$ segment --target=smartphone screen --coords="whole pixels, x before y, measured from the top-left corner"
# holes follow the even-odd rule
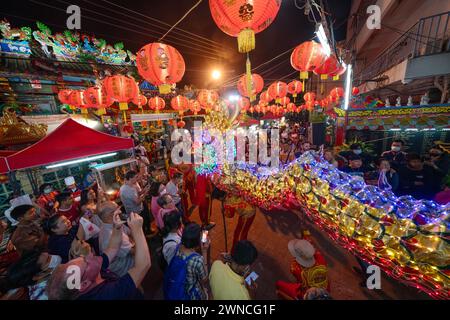
[[[249,273],[251,274],[244,280],[246,281],[248,285],[251,285],[251,280],[256,281],[256,280],[259,276],[258,274],[253,271],[254,272]]]
[[[208,232],[207,230],[203,231],[202,236],[201,242],[202,241],[204,243],[206,243],[207,242]]]

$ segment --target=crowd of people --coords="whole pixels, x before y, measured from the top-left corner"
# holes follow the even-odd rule
[[[334,148],[325,148],[322,153],[325,160],[340,170],[354,176],[362,179],[369,185],[377,186],[384,190],[388,189],[398,196],[410,195],[417,199],[433,200],[440,204],[444,205],[450,202],[450,186],[449,171],[450,159],[448,153],[438,145],[433,145],[425,155],[404,152],[405,144],[401,139],[394,139],[389,150],[383,152],[378,156],[371,155],[363,150],[363,146],[359,143],[352,143],[347,151],[335,152]],[[308,141],[298,126],[281,134],[280,155],[280,162],[285,165],[297,158],[302,154],[314,149],[312,143]]]
[[[80,187],[72,176],[64,180],[66,188],[58,192],[48,182],[40,187],[40,195],[33,201],[13,207],[5,213],[10,223],[0,222],[0,295],[3,299],[60,300],[88,300],[143,299],[145,294],[142,284],[152,265],[162,270],[164,298],[170,300],[253,299],[257,288],[251,267],[258,258],[258,249],[246,237],[255,217],[256,208],[235,196],[217,191],[206,176],[195,174],[191,166],[176,166],[168,169],[157,167],[155,162],[149,159],[146,149],[136,144],[137,165],[125,173],[118,196],[113,197],[105,192],[89,172]],[[437,146],[429,150],[429,157],[422,158],[415,154],[405,154],[403,141],[394,140],[390,149],[376,159],[365,153],[359,144],[350,145],[350,150],[336,155],[332,149],[323,150],[324,159],[341,170],[375,185],[382,183],[398,195],[409,194],[419,198],[448,201],[448,183],[446,196],[438,193],[442,178],[448,171],[448,157]],[[287,250],[292,256],[291,272],[296,281],[292,283],[279,280],[273,286],[282,299],[330,299],[326,261],[308,232],[304,232],[303,237],[289,242]],[[239,218],[230,251],[211,263],[209,252],[211,241],[208,232],[216,225],[210,221],[212,197],[217,194],[227,215],[237,214]],[[303,138],[302,129],[298,127],[287,135],[282,133],[280,160],[285,163],[312,149],[312,144]],[[198,205],[201,224],[192,222],[192,211]],[[157,249],[151,254],[148,241],[158,241]],[[72,278],[74,268],[79,270],[79,279]]]

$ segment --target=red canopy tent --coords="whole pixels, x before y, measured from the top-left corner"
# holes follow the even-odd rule
[[[84,126],[69,118],[65,121],[56,129],[48,135],[36,143],[22,150],[7,156],[0,157],[0,174],[4,174],[12,171],[30,168],[44,165],[52,163],[77,159],[133,148],[134,144],[133,139],[112,136]]]

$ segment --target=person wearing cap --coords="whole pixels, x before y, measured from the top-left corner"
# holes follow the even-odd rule
[[[53,188],[52,184],[48,183],[44,183],[39,187],[40,195],[37,200],[36,202],[38,206],[45,209],[51,213],[53,213],[55,209],[54,207],[56,203],[56,197],[59,193],[53,189]]]
[[[64,180],[66,187],[63,191],[64,192],[69,192],[72,196],[75,201],[78,202],[81,200],[81,191],[76,184],[76,182],[73,176],[68,176],[70,177],[66,177]]]
[[[406,160],[407,153],[403,152],[402,150],[404,146],[404,144],[403,140],[399,139],[395,139],[394,141],[393,139],[391,146],[391,150],[388,150],[382,153],[381,156],[382,158],[386,159],[390,162],[392,167],[397,170],[400,168],[405,166],[407,161]]]
[[[305,239],[297,239],[291,240],[288,244],[288,250],[294,258],[291,264],[291,272],[298,282],[292,283],[277,280],[276,285],[277,294],[284,299],[293,299],[295,300],[303,298],[308,289],[315,287],[316,288],[325,288],[329,290],[329,285],[326,262],[320,251],[316,250],[309,240],[305,240],[310,238],[309,232],[305,232]]]
[[[367,171],[365,167],[363,165],[363,159],[358,155],[353,155],[348,157],[350,163],[341,170],[352,176],[356,176],[361,178],[364,179],[365,174]]]
[[[214,300],[251,300],[251,296],[248,289],[248,285],[245,281],[245,279],[250,273],[250,268],[251,266],[257,258],[258,254],[257,250],[253,244],[247,240],[242,240],[237,242],[232,251],[229,261],[225,262],[217,259],[212,265],[209,277],[212,294]]]

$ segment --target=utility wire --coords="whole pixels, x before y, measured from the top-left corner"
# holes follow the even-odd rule
[[[94,21],[100,23],[108,25],[121,29],[136,33],[136,34],[140,34],[147,37],[150,36],[148,32],[146,33],[138,31],[137,30],[122,26],[120,26],[116,24],[101,20],[88,16],[84,15],[83,17],[86,19]],[[205,50],[192,47],[192,44],[186,44],[186,45],[172,41],[170,41],[180,46],[186,47],[203,53],[209,53],[208,51]],[[59,11],[61,11],[65,12],[65,10],[60,8],[49,5],[45,3],[34,0],[29,0],[32,2],[55,9]],[[215,56],[220,59],[223,57],[219,54],[211,53],[210,54],[213,56]],[[152,36],[156,38],[158,37]]]
[[[94,2],[93,1],[83,0],[83,1],[88,3],[96,7],[112,12],[112,13],[126,17],[131,21],[132,20],[140,24],[144,24],[164,31],[168,28],[150,22],[145,19],[137,19],[136,14],[132,15],[128,14],[122,11],[118,11],[114,9],[110,8]],[[216,44],[216,42],[204,40],[204,38],[200,36],[195,37],[195,34],[189,35],[180,32],[176,30],[172,33],[178,35],[178,37],[171,36],[171,38],[179,39],[179,37],[187,38],[190,42],[194,42],[202,46],[207,46],[215,49],[219,51],[224,51],[225,47],[221,44]],[[161,35],[164,34],[161,32],[157,32]],[[158,31],[153,30],[154,32]]]
[[[203,0],[199,0],[196,4],[183,15],[162,37],[157,41],[162,41],[172,30],[188,16],[194,9],[198,7],[202,1]]]
[[[152,17],[148,16],[136,11],[130,9],[119,5],[114,3],[107,0],[100,0],[111,5],[119,8],[126,11],[145,18],[152,21],[157,22],[165,26],[171,27],[170,26],[170,24]],[[180,28],[176,26],[175,30],[178,30],[190,35],[193,36],[204,39],[206,41],[213,43],[218,44],[223,47],[223,45],[218,42],[211,40],[207,38],[191,32]]]

